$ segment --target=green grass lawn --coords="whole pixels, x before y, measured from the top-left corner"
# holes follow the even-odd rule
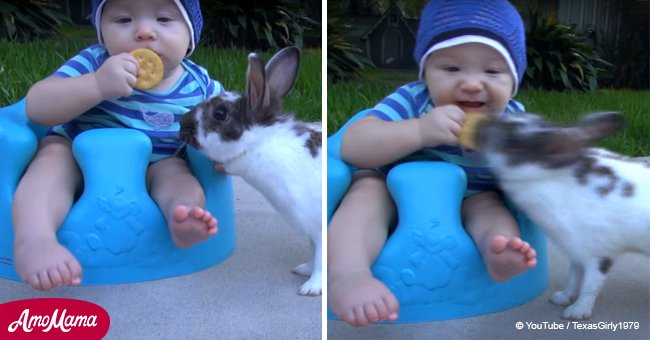
[[[538,113],[557,123],[566,124],[576,121],[578,117],[590,112],[603,111],[618,111],[624,114],[626,121],[626,128],[621,132],[609,137],[598,144],[613,151],[632,156],[650,156],[650,91],[611,90],[607,89],[598,90],[594,92],[553,92],[525,89],[521,89],[518,94],[516,99],[524,104],[529,112]],[[417,79],[416,72],[381,72],[374,71],[364,74],[365,78],[354,82],[344,82],[327,85],[327,110],[328,134],[332,134],[352,115],[360,110],[374,106],[377,102],[401,85]]]
[[[0,99],[0,106],[5,106],[17,101],[22,98],[33,83],[51,74],[63,63],[82,49],[88,46],[88,39],[58,39],[28,43],[12,43],[0,41]],[[312,49],[302,50],[302,59],[298,77],[293,89],[285,99],[284,107],[286,111],[293,113],[299,118],[310,121],[321,121],[322,102],[321,63],[321,50]],[[200,46],[189,59],[205,67],[213,78],[220,81],[227,90],[245,91],[245,77],[248,51],[233,49],[222,49]],[[272,53],[264,53],[265,60],[269,59]]]

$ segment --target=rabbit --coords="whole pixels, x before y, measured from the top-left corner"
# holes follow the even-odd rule
[[[486,162],[497,178],[502,189],[531,220],[545,231],[546,235],[567,255],[571,262],[568,280],[565,289],[554,293],[550,299],[552,303],[566,307],[561,318],[578,320],[590,318],[599,291],[611,266],[621,254],[631,252],[650,256],[650,167],[647,163],[634,160],[601,148],[589,147],[591,143],[622,128],[624,124],[623,115],[613,112],[589,114],[573,126],[556,127],[534,114],[522,113],[483,121],[476,129],[474,138]]]
[[[322,290],[322,246],[321,241],[322,203],[322,129],[320,123],[304,123],[281,111],[282,99],[292,88],[299,68],[300,52],[297,47],[288,47],[281,50],[271,58],[265,67],[259,55],[252,53],[248,55],[247,86],[246,94],[225,91],[201,103],[185,114],[181,120],[180,139],[204,153],[218,164],[222,165],[227,173],[241,177],[260,192],[286,219],[288,223],[306,232],[310,238],[313,257],[310,261],[297,266],[292,272],[310,277],[299,289],[299,295],[320,295]]]

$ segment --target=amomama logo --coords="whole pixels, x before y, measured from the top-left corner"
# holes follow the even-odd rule
[[[108,314],[102,307],[86,301],[70,299],[54,298],[42,298],[21,300],[0,304],[0,339],[102,339],[108,331],[110,324],[110,318]]]

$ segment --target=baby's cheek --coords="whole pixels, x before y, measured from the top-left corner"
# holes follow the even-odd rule
[[[493,104],[493,107],[490,108],[490,112],[485,113],[490,117],[493,118],[499,117],[506,109],[509,100],[503,100],[505,101],[500,101]]]

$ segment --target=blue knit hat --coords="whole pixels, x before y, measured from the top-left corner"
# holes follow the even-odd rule
[[[508,0],[430,0],[421,14],[414,53],[414,57],[419,66],[419,78],[424,79],[424,67],[426,59],[432,52],[445,48],[472,42],[486,44],[496,49],[506,60],[513,76],[515,83],[513,95],[517,92],[527,66],[526,56],[525,33],[522,19],[515,7]]]
[[[173,0],[173,1],[179,9],[189,29],[191,38],[190,47],[186,55],[186,57],[191,55],[200,39],[200,36],[203,24],[203,20],[199,2],[199,0]],[[91,21],[96,29],[99,43],[103,45],[103,40],[100,29],[101,14],[104,6],[107,0],[92,0],[92,8]]]

